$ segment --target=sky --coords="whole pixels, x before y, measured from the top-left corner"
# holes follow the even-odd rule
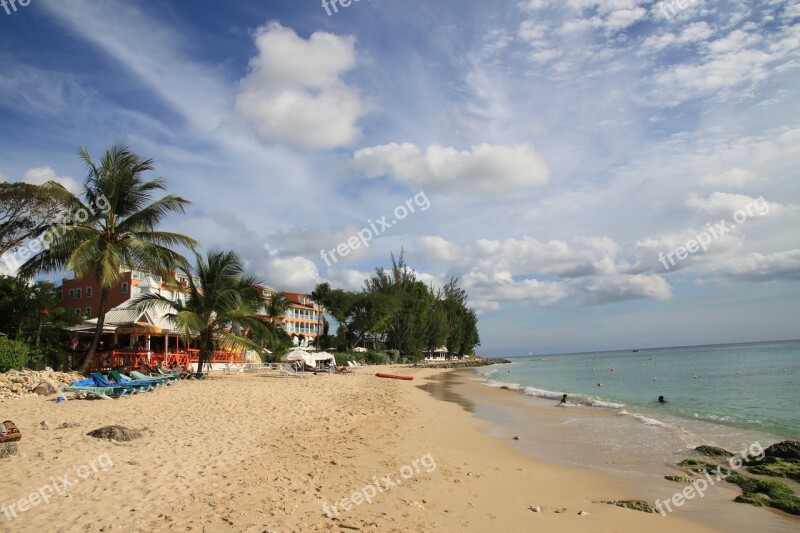
[[[321,281],[352,290],[401,251],[421,279],[435,287],[457,276],[479,315],[480,355],[504,356],[800,338],[800,1],[667,0],[358,0],[259,0],[147,2],[140,0],[20,0],[0,9],[0,180],[42,183],[53,178],[77,191],[87,172],[77,153],[81,144],[98,159],[107,145],[123,144],[153,161],[170,190],[193,202],[185,215],[168,217],[163,227],[198,238],[203,248],[235,249],[251,271],[278,289],[308,293]]]

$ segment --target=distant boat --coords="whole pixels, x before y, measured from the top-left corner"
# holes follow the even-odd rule
[[[640,350],[641,349],[637,347],[631,350],[634,353],[638,353]]]

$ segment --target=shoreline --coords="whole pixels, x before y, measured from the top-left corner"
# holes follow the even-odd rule
[[[131,531],[195,530],[218,531],[528,531],[534,529],[568,531],[604,531],[703,532],[720,530],[677,516],[664,517],[592,502],[635,498],[636,493],[609,474],[538,460],[513,447],[513,442],[487,435],[488,424],[452,402],[439,400],[418,386],[438,387],[446,371],[391,366],[370,368],[353,376],[322,375],[299,378],[278,378],[253,374],[212,376],[206,380],[179,383],[156,392],[113,401],[80,400],[57,403],[39,397],[0,402],[4,417],[15,421],[23,433],[19,455],[3,459],[4,482],[0,487],[0,504],[15,503],[39,490],[54,477],[72,474],[74,483],[62,494],[22,512],[11,522],[0,514],[3,525],[18,531],[38,531],[62,523],[56,530]],[[123,443],[90,438],[86,432],[108,424],[118,424],[142,431],[141,439]],[[104,454],[114,467],[77,480],[76,471]],[[412,382],[374,378],[372,374],[382,371],[414,375]],[[541,506],[541,512],[530,511],[531,506]]]
[[[675,466],[675,456],[654,462],[647,456],[647,450],[637,450],[635,446],[625,446],[623,450],[603,449],[607,443],[592,442],[592,428],[618,422],[619,418],[614,412],[604,409],[558,409],[556,401],[524,395],[518,390],[486,386],[485,376],[473,370],[458,370],[447,376],[441,376],[443,386],[439,387],[440,399],[457,403],[485,422],[482,432],[507,443],[509,447],[538,460],[599,473],[619,483],[637,499],[641,499],[653,504],[658,500],[663,501],[686,486],[666,480],[663,475],[681,475],[685,473]],[[732,502],[741,492],[736,486],[722,482],[716,485],[701,498],[689,501],[669,514],[669,518],[680,516],[710,527],[718,527],[726,531],[773,531],[800,530],[800,520],[774,509],[760,508]],[[637,429],[658,435],[666,428],[641,424]],[[679,453],[680,459],[691,456],[690,451]],[[519,440],[512,439],[511,435],[520,436]]]

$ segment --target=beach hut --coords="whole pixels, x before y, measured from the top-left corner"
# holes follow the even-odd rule
[[[311,354],[315,362],[316,366],[324,366],[328,364],[336,366],[336,361],[334,355],[324,351]]]
[[[429,361],[442,361],[447,360],[448,350],[445,345],[441,347],[431,351],[426,352],[426,355],[425,359]]]

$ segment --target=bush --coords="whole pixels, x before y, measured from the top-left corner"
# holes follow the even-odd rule
[[[380,352],[374,351],[369,351],[367,354],[367,359],[370,363],[378,365],[383,365],[388,363],[389,359],[385,354]]]
[[[13,341],[5,337],[0,337],[0,372],[6,372],[11,369],[20,370],[29,361],[29,349],[27,345],[20,341]]]

